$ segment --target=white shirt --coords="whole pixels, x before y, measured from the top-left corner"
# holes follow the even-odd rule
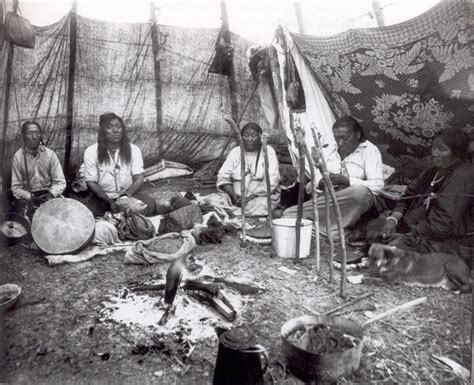
[[[15,153],[12,166],[12,182],[11,187],[13,195],[17,199],[22,199],[31,200],[31,192],[35,192],[43,190],[47,190],[55,197],[59,196],[66,189],[66,183],[62,168],[57,155],[47,147],[40,144],[36,158],[22,147]],[[25,168],[25,158],[28,165]],[[28,168],[28,174],[26,171]]]
[[[377,193],[384,187],[382,157],[378,148],[373,144],[367,140],[365,142],[361,142],[357,148],[343,160],[341,162],[341,174],[348,177],[350,181],[350,185],[363,185],[369,188],[372,192]]]
[[[109,153],[110,162],[99,164],[97,157],[97,151],[98,143],[90,146],[85,150],[84,155],[85,181],[97,182],[108,197],[113,199],[117,198],[120,194],[125,192],[132,184],[133,180],[132,176],[144,173],[143,160],[142,154],[139,148],[135,144],[130,144],[131,150],[131,160],[130,164],[123,164],[120,158],[120,150],[118,149],[113,153]]]
[[[257,152],[246,152],[245,157],[246,172],[245,174],[246,196],[257,195],[266,196],[266,186],[263,149],[262,149],[257,163]],[[241,173],[240,146],[232,149],[218,173],[217,180],[217,188],[227,184],[232,184],[234,192],[240,196],[241,192]],[[270,186],[273,193],[280,184],[279,163],[275,151],[271,146],[267,146],[269,165],[269,172]]]

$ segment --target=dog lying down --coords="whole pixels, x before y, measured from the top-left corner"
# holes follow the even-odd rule
[[[427,287],[440,287],[449,290],[454,290],[465,293],[472,291],[472,285],[470,279],[470,270],[466,263],[457,255],[441,253],[434,253],[422,254],[412,251],[407,251],[393,246],[375,243],[370,248],[368,253],[371,260],[371,266],[377,269],[383,279],[389,283],[399,283],[412,286]]]

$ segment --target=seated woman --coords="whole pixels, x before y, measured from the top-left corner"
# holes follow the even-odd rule
[[[233,205],[237,206],[241,206],[243,198],[246,203],[246,215],[251,216],[264,216],[268,215],[267,204],[267,195],[263,152],[261,139],[262,129],[257,123],[247,123],[242,129],[241,133],[244,144],[245,160],[245,197],[241,197],[241,150],[240,146],[235,148],[230,152],[220,170],[217,177],[217,188],[228,195]],[[271,197],[272,209],[275,209],[278,205],[280,197],[280,183],[279,164],[274,150],[271,146],[267,146],[269,169],[270,186],[272,193]]]
[[[116,201],[120,196],[135,196],[143,186],[144,178],[143,158],[140,149],[129,141],[122,118],[114,113],[107,113],[100,116],[98,136],[98,142],[90,146],[85,150],[84,157],[85,181],[92,196],[86,204],[96,216],[102,215],[107,211],[118,212],[118,207]],[[138,200],[143,197],[137,196]]]
[[[426,170],[408,187],[403,199],[398,202],[390,215],[385,221],[379,232],[381,240],[406,250],[413,250],[421,253],[440,252],[455,252],[463,258],[462,245],[469,241],[469,230],[472,226],[474,186],[474,169],[468,159],[469,141],[468,135],[460,129],[446,129],[441,131],[434,137],[431,150],[433,166]]]

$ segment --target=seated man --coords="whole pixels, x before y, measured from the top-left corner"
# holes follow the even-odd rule
[[[107,113],[100,116],[98,136],[98,142],[90,146],[84,151],[84,162],[85,180],[92,197],[85,203],[95,216],[102,216],[106,211],[119,212],[116,200],[122,196],[134,196],[142,188],[144,181],[144,173],[142,153],[136,145],[129,143],[123,119],[114,113]]]
[[[377,147],[366,139],[362,127],[354,118],[345,116],[336,120],[333,126],[334,135],[338,148],[338,152],[341,158],[341,174],[330,173],[330,178],[336,190],[336,196],[342,216],[342,224],[344,228],[350,228],[360,219],[362,215],[375,206],[378,193],[383,186],[383,170],[381,154]],[[318,197],[318,208],[320,228],[321,233],[326,233],[325,197],[322,193]],[[303,218],[314,219],[312,200],[303,203]],[[333,208],[331,203],[330,211],[331,215],[331,230],[337,238],[337,225]],[[297,206],[293,206],[283,211],[283,217],[296,217]],[[325,188],[323,178],[319,182],[319,188]]]
[[[66,187],[66,183],[62,168],[57,155],[51,150],[42,144],[42,130],[40,124],[34,121],[25,121],[21,128],[21,132],[24,145],[15,154],[13,158],[11,187],[12,193],[15,199],[14,206],[16,212],[22,212],[24,209],[30,218],[31,218],[36,208],[46,201],[62,194]]]
[[[268,215],[266,182],[265,178],[264,157],[262,151],[262,143],[261,141],[262,129],[257,123],[247,123],[242,129],[242,138],[244,143],[245,161],[245,198],[241,197],[241,150],[240,146],[235,148],[230,152],[218,173],[217,180],[217,188],[228,195],[233,205],[240,206],[243,198],[246,203],[246,214],[249,216],[264,216]],[[279,202],[280,194],[279,184],[280,184],[279,164],[274,150],[271,146],[267,146],[269,165],[269,173],[271,194],[272,209],[276,208]]]

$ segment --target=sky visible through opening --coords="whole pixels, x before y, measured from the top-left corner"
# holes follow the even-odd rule
[[[226,0],[230,29],[234,32],[257,43],[266,44],[271,42],[276,27],[280,24],[286,26],[291,31],[298,32],[294,2],[286,0]],[[332,35],[353,28],[369,28],[377,26],[372,0],[321,0],[317,1],[299,1],[306,34],[321,36]],[[221,21],[220,0],[197,0],[191,1],[169,0],[155,0],[157,19],[159,24],[203,28],[219,28]],[[107,0],[78,0],[78,13],[94,19],[117,22],[148,22],[150,13],[150,0],[119,0],[114,2]],[[21,14],[34,25],[41,26],[52,24],[60,20],[70,9],[72,1],[68,0],[42,1],[36,0],[19,1]],[[382,0],[378,2],[382,8],[386,25],[396,24],[417,16],[435,5],[440,0]],[[11,11],[11,0],[1,0],[4,10]]]

